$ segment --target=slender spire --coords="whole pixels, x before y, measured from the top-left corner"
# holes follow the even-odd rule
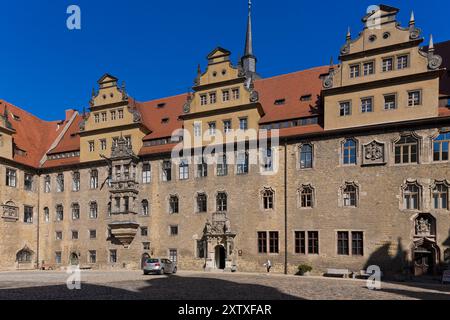
[[[251,14],[252,4],[251,0],[248,0],[248,15],[247,28],[246,37],[245,48],[244,57],[251,56],[253,56],[253,52],[252,33],[252,23]]]
[[[428,52],[434,52],[434,44],[433,35],[430,35],[430,39],[428,48]]]
[[[347,35],[346,36],[346,40],[349,41],[351,40],[351,30],[349,26],[348,28]]]
[[[415,25],[415,18],[414,11],[411,12],[411,17],[409,23],[410,27],[412,25]]]

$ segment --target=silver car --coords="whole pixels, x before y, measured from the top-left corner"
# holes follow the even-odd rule
[[[147,275],[151,273],[164,274],[169,273],[174,274],[177,272],[177,268],[176,263],[171,261],[171,260],[164,258],[149,258],[144,262],[143,271],[144,275]]]

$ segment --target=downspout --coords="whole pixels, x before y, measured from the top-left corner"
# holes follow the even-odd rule
[[[39,270],[40,250],[40,211],[41,213],[40,204],[40,187],[41,183],[40,179],[40,175],[38,175],[38,181],[37,186],[38,184],[37,192],[38,196],[37,207],[37,241],[36,260],[36,269]]]
[[[288,232],[287,222],[288,224],[287,213],[288,209],[287,202],[287,141],[285,138],[284,145],[284,229],[285,241],[284,246],[285,250],[284,257],[284,274],[288,273]]]

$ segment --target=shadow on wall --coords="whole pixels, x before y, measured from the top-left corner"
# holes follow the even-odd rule
[[[91,284],[82,283],[81,290],[68,290],[65,284],[59,285],[21,288],[10,288],[2,289],[0,285],[0,300],[113,300],[202,300],[300,300],[300,298],[283,293],[275,288],[266,286],[251,284],[243,284],[235,282],[218,279],[197,277],[181,277],[174,275],[166,277],[154,278],[144,281],[145,285],[136,290],[131,290],[123,289],[127,286],[127,282],[120,282],[119,284],[122,288],[117,288]],[[133,281],[129,281],[129,287],[136,287]]]
[[[392,257],[390,253],[391,251],[390,249],[392,245],[390,242],[385,244],[381,247],[371,254],[366,263],[365,268],[366,270],[370,265],[375,265],[379,266],[384,275],[390,276],[395,275],[404,275],[409,276],[411,269],[411,261],[407,260],[408,251],[404,249],[402,243],[402,239],[398,237],[397,241],[397,245],[396,254]]]

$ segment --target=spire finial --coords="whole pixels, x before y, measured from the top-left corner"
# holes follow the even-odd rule
[[[412,11],[411,14],[411,16],[409,24],[410,26],[415,24],[415,18],[414,11]]]
[[[251,14],[252,4],[251,0],[248,0],[248,15],[247,28],[246,39],[244,56],[253,56],[252,36],[252,23]]]
[[[430,38],[428,49],[428,52],[434,52],[434,43],[433,36],[431,33]]]
[[[349,25],[346,37],[346,40],[349,41],[351,40],[351,30]]]

